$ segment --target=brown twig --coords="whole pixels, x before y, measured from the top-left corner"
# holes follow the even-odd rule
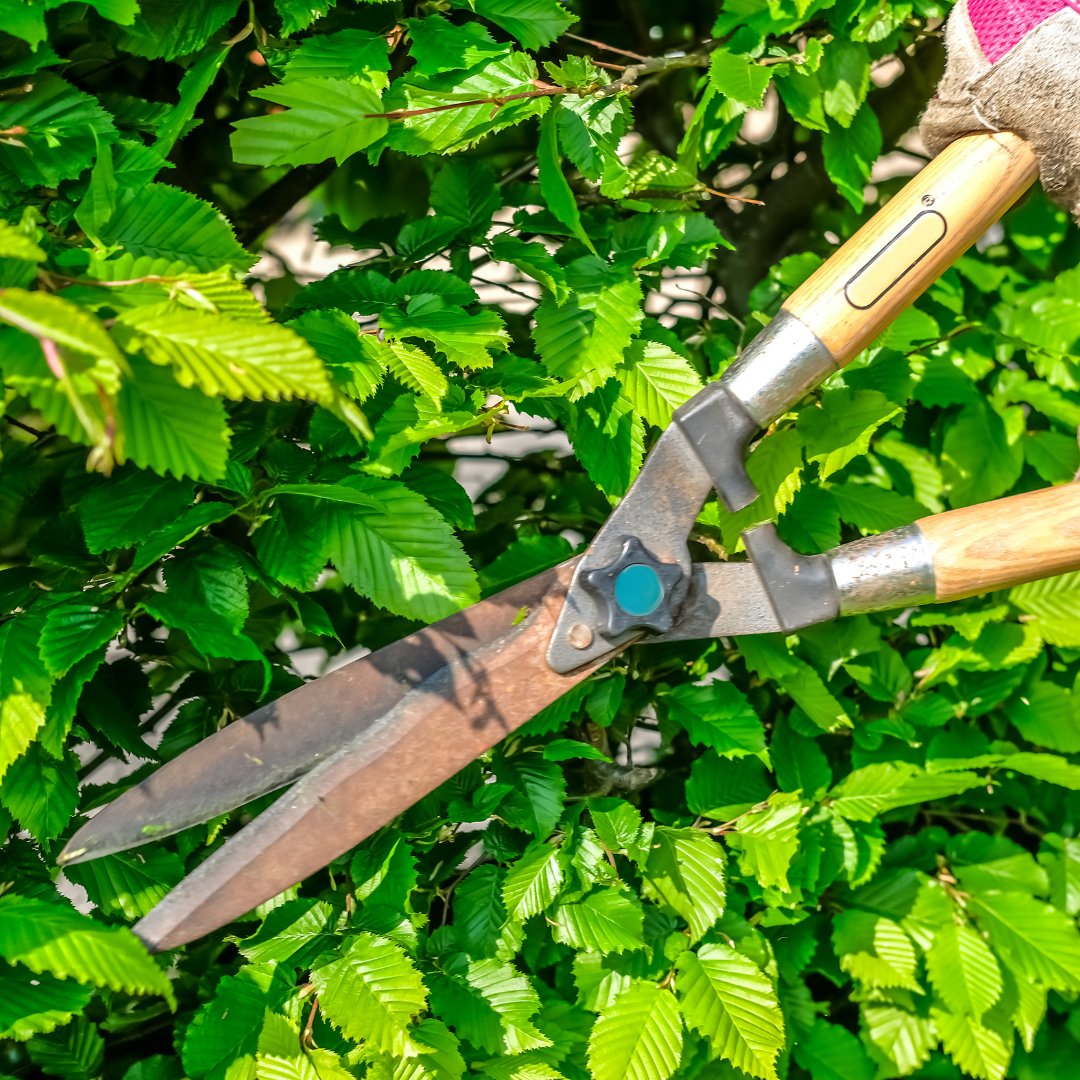
[[[609,45],[601,41],[565,32],[564,37],[586,44],[590,45],[602,51],[624,56],[642,62],[648,62],[650,58],[638,53],[618,47]]]
[[[571,88],[540,84],[535,90],[472,99],[440,105],[413,109],[401,109],[383,113],[364,114],[364,118],[381,119],[395,121],[418,116],[438,113],[450,110],[488,104],[493,104],[500,108],[511,101],[553,96],[571,92]]]

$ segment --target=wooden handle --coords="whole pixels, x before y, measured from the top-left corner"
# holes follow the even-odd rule
[[[841,366],[853,359],[994,223],[1032,183],[1038,172],[1036,156],[1030,146],[1016,134],[1005,132],[966,136],[954,142],[901,191],[789,298],[784,307],[814,332]]]
[[[1080,569],[1080,483],[1073,483],[930,516],[916,523],[932,549],[937,601],[947,601]]]

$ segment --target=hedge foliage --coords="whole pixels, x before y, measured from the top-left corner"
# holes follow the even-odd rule
[[[56,872],[55,855],[86,814],[217,728],[301,683],[298,655],[379,646],[570,555],[624,493],[673,409],[721,372],[799,282],[917,166],[907,135],[940,71],[942,2],[865,0],[436,0],[417,4],[354,0],[4,0],[0,5],[0,595],[0,818],[0,1035],[10,1076],[191,1080],[565,1080],[982,1078],[1071,1076],[1080,1041],[1080,803],[1080,575],[920,612],[852,618],[797,634],[632,649],[350,854],[222,933],[161,960],[150,957],[126,927],[239,826],[249,808],[143,849]],[[741,528],[771,517],[791,544],[810,553],[944,509],[1070,480],[1080,464],[1080,278],[1076,231],[1037,193],[940,280],[874,347],[769,430],[749,459],[763,498],[737,516],[708,503],[692,539],[701,558],[737,553]],[[281,220],[334,244],[345,266],[316,281],[289,266]],[[516,426],[545,422],[567,435],[574,453],[501,451]],[[506,470],[470,496],[458,480],[477,456]]]

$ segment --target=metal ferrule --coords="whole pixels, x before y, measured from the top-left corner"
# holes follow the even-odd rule
[[[917,524],[906,527],[846,544],[829,552],[830,566],[840,597],[840,612],[845,615],[917,605],[933,601],[936,593],[932,549]]]
[[[839,366],[829,350],[809,328],[788,311],[782,310],[726,371],[722,379],[723,384],[738,400],[749,415],[763,428],[782,415],[828,375],[838,370]]]

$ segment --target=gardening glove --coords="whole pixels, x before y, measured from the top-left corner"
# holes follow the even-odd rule
[[[949,64],[921,123],[920,131],[929,150],[935,154],[961,135],[981,131],[1012,130],[1031,143],[1038,156],[1044,189],[1080,221],[1080,0],[959,0],[950,17],[945,35]]]

